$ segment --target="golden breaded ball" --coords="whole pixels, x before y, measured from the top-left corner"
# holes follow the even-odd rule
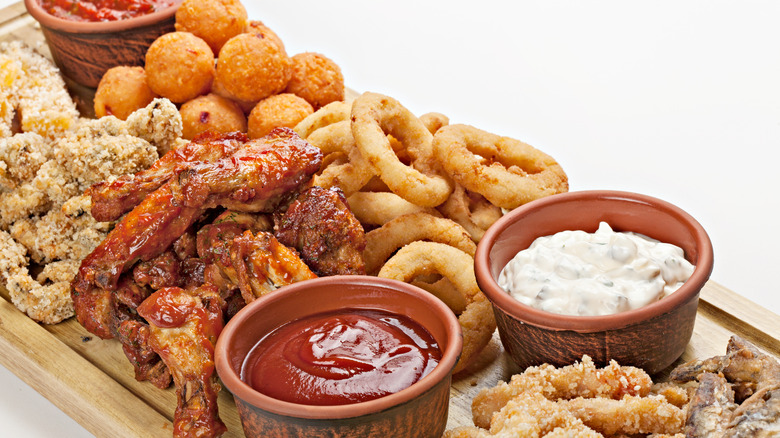
[[[251,111],[248,120],[248,136],[251,138],[259,138],[264,136],[277,127],[284,127],[293,128],[302,120],[314,112],[313,108],[308,102],[301,98],[292,94],[286,93],[271,96],[259,102]]]
[[[95,116],[99,118],[108,115],[112,115],[122,120],[126,120],[129,115],[138,109],[146,107],[154,98],[158,97],[148,86],[144,69],[139,66],[117,66],[106,71],[99,82],[94,99],[94,106]]]
[[[319,53],[306,52],[292,56],[292,74],[284,92],[292,93],[307,100],[316,110],[332,102],[344,100],[345,89],[343,76],[340,68],[334,61]]]
[[[155,93],[176,103],[182,103],[209,92],[215,74],[214,55],[207,43],[203,40],[188,32],[180,32],[176,31],[162,35],[153,42],[146,53],[145,64],[148,85]]]
[[[225,88],[222,84],[218,77],[215,76],[215,79],[212,85],[211,92],[218,95],[223,97],[229,99],[237,104],[241,108],[245,115],[248,115],[257,103],[257,101],[244,101],[235,99]]]
[[[227,40],[245,31],[248,23],[247,11],[240,1],[236,0],[184,0],[176,11],[175,18],[175,30],[189,32],[203,39],[212,50],[216,55]]]
[[[260,34],[245,33],[231,38],[222,48],[219,54],[216,70],[217,77],[226,91],[236,100],[249,101],[259,101],[284,90],[291,76],[291,61],[285,50],[270,39]]]
[[[261,21],[257,20],[250,20],[248,24],[245,32],[248,33],[261,34],[275,42],[283,49],[285,48],[284,44],[280,37],[272,30],[268,27]]]
[[[197,97],[183,104],[180,109],[183,126],[183,138],[192,139],[197,135],[208,130],[222,133],[226,133],[238,131],[247,132],[247,119],[243,112],[235,102],[212,93],[207,95]]]

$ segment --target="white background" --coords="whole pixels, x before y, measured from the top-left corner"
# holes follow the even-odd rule
[[[447,114],[453,123],[467,123],[491,132],[521,139],[554,156],[568,173],[571,190],[616,189],[645,193],[675,203],[698,219],[709,233],[715,250],[713,280],[780,314],[777,280],[780,263],[778,224],[780,209],[778,160],[780,140],[780,5],[775,1],[669,1],[647,2],[599,1],[390,1],[245,1],[250,18],[262,20],[280,35],[290,55],[307,50],[324,53],[341,65],[348,86],[358,91],[374,91],[393,96],[418,115],[432,110]],[[7,436],[90,436],[82,428],[0,366],[0,421]]]

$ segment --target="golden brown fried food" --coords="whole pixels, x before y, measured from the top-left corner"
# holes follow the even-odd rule
[[[683,410],[669,403],[662,396],[654,396],[640,397],[627,395],[619,400],[600,397],[592,398],[579,397],[574,399],[557,402],[589,427],[607,436],[660,433],[673,434],[681,431],[685,416]]]
[[[426,207],[434,207],[444,202],[453,190],[453,183],[444,173],[433,154],[432,141],[433,137],[421,121],[395,99],[380,94],[367,92],[363,94],[354,101],[351,114],[352,132],[359,150],[382,180],[394,193],[415,204]],[[393,148],[389,136],[399,141],[412,158],[412,162],[408,164],[401,160]]]
[[[224,43],[234,36],[244,32],[248,22],[247,12],[240,0],[184,0],[176,11],[175,18],[175,30],[192,33],[205,41],[209,46],[214,54],[218,54]]]
[[[22,132],[33,132],[49,139],[53,139],[76,125],[79,116],[75,104],[69,94],[64,81],[53,62],[33,50],[22,41],[0,42],[0,137],[10,136],[16,132],[13,128],[15,118],[19,119],[18,129]]]
[[[348,119],[322,127],[313,132],[305,139],[318,148],[324,153],[323,164],[314,180],[314,184],[325,188],[336,187],[340,188],[347,197],[360,190],[374,175],[372,168],[359,151],[352,135],[350,123]]]
[[[470,191],[481,194],[493,204],[501,208],[512,209],[533,200],[568,190],[568,179],[562,168],[552,157],[537,149],[518,140],[493,134],[468,125],[447,125],[437,131],[433,139],[433,151],[450,177]]]
[[[90,199],[80,193],[95,182],[112,178],[121,173],[134,172],[149,166],[157,157],[158,146],[133,134],[143,126],[145,137],[161,144],[172,143],[181,126],[178,112],[171,102],[162,99],[131,115],[134,123],[124,122],[112,116],[94,120],[82,120],[76,128],[52,142],[36,134],[19,134],[9,139],[5,156],[0,157],[0,168],[11,166],[17,169],[4,175],[6,180],[0,193],[0,222],[5,238],[3,256],[0,261],[6,268],[2,277],[5,286],[11,293],[14,303],[33,319],[47,323],[55,323],[73,315],[73,305],[69,297],[70,282],[76,273],[80,259],[93,250],[106,235],[110,224],[97,222],[89,215]],[[42,273],[33,277],[27,267],[31,261],[44,265]],[[17,166],[25,162],[28,170],[21,172]],[[14,145],[24,145],[24,149],[14,149]]]
[[[604,436],[588,427],[580,420],[565,408],[537,393],[523,393],[510,401],[497,412],[492,421],[488,430],[466,426],[445,432],[444,438],[480,438],[499,437],[503,438],[518,437],[575,437],[579,438],[602,437]]]
[[[129,115],[140,108],[144,108],[158,96],[149,88],[146,79],[146,74],[142,66],[116,66],[105,72],[98,85],[94,99],[94,106],[95,116],[99,118],[108,115],[113,115],[121,120],[126,120]]]
[[[265,136],[272,130],[277,127],[293,128],[300,122],[308,116],[313,113],[313,108],[303,99],[290,93],[283,93],[270,96],[258,102],[249,114],[247,126],[247,133],[250,138],[259,138]]]
[[[537,392],[552,400],[562,399],[602,397],[621,399],[624,395],[647,396],[652,385],[652,379],[641,369],[628,366],[620,366],[614,361],[602,369],[597,368],[590,357],[584,355],[582,361],[559,369],[547,364],[536,367],[530,367],[520,374],[514,375],[508,383],[502,382],[494,387],[481,390],[472,402],[472,412],[475,425],[485,428],[489,427],[491,416],[509,401],[524,392]]]
[[[420,116],[420,121],[424,124],[431,134],[435,134],[438,130],[445,126],[449,125],[449,118],[445,115],[440,113],[434,112],[430,112]]]
[[[445,216],[453,220],[465,228],[475,242],[479,242],[484,234],[491,225],[503,216],[502,209],[492,204],[480,194],[468,191],[464,187],[459,184],[455,184],[454,190],[443,204],[436,208]]]
[[[243,101],[256,102],[284,90],[291,76],[291,61],[284,48],[279,46],[271,39],[258,34],[246,33],[235,36],[227,41],[219,53],[216,69],[216,76],[222,87],[232,98]]]
[[[183,138],[192,140],[195,136],[209,130],[220,133],[243,132],[247,132],[247,119],[240,107],[234,101],[215,94],[212,93],[198,97],[183,104],[180,109],[183,128]]]
[[[360,222],[366,227],[370,227],[381,226],[400,216],[416,213],[424,213],[436,217],[441,217],[441,215],[436,209],[429,207],[421,207],[406,200],[391,192],[360,191],[355,193],[348,197],[348,201],[353,212]]]
[[[378,274],[379,277],[393,279],[405,282],[411,282],[417,278],[440,274],[448,279],[466,303],[465,309],[457,315],[463,334],[463,351],[452,373],[462,371],[483,349],[489,342],[496,327],[492,305],[480,290],[475,278],[473,256],[453,246],[436,242],[414,241],[402,248],[384,264]],[[455,307],[451,297],[437,296],[451,308]]]
[[[306,52],[297,54],[292,57],[292,70],[291,77],[287,85],[285,92],[294,94],[306,100],[316,110],[332,102],[344,100],[345,89],[343,75],[339,66],[333,61],[321,53]]]
[[[249,20],[248,24],[245,31],[247,33],[256,34],[260,34],[264,38],[270,39],[283,49],[285,48],[284,44],[282,40],[272,29],[265,25],[262,21],[256,20]]]
[[[457,248],[472,257],[476,251],[476,246],[465,229],[449,219],[434,216],[421,212],[400,216],[367,233],[366,238],[367,243],[364,255],[366,266],[366,272],[372,275],[376,275],[391,255],[400,248],[415,241],[426,241],[442,243]]]
[[[170,32],[159,37],[152,43],[147,51],[145,59],[145,68],[148,85],[153,92],[176,103],[182,103],[209,92],[215,76],[214,53],[205,41],[189,32]]]

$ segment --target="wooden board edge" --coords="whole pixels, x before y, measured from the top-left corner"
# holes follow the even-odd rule
[[[17,309],[3,298],[0,302],[0,348],[4,352],[0,357],[0,363],[37,391],[90,432],[97,436],[114,437],[125,436],[170,437],[173,430],[172,423],[101,370],[69,348],[46,330]],[[53,357],[57,362],[56,366],[51,366]]]
[[[4,25],[7,22],[11,21],[20,17],[27,14],[27,11],[24,2],[20,1],[0,9],[0,26]]]
[[[758,343],[764,342],[764,347],[774,350],[773,353],[780,354],[780,316],[760,305],[742,296],[715,282],[711,281],[705,285],[700,297],[699,312],[705,312],[712,315],[717,315],[733,328],[753,335]]]

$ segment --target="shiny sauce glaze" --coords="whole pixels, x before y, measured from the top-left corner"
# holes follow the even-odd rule
[[[280,400],[308,405],[342,405],[372,400],[397,392],[410,386],[432,371],[441,359],[441,350],[431,335],[421,326],[405,316],[374,309],[342,309],[299,319],[284,325],[262,338],[249,353],[242,366],[242,380],[261,393]]]
[[[177,0],[39,0],[40,6],[49,14],[62,19],[73,21],[98,22],[123,20],[148,14],[171,7]]]

